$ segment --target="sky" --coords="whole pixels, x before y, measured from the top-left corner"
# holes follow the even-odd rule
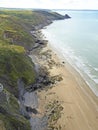
[[[4,7],[15,8],[37,8],[52,9],[98,9],[98,0],[0,0],[0,7]]]

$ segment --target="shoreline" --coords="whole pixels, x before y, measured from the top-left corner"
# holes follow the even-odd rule
[[[73,76],[74,78],[75,76],[75,79],[78,83],[78,79],[80,79],[82,83],[83,81],[86,87],[87,86],[89,90],[89,92],[90,90],[92,94],[93,92],[93,95],[97,98],[98,98],[98,94],[97,94],[94,92],[95,88],[93,91],[92,87],[93,86],[89,84],[91,83],[87,83],[89,82],[84,79],[82,73],[81,75],[81,71],[80,73],[79,70],[72,65],[63,57],[60,56],[62,55],[59,56],[58,52],[56,52],[56,50],[52,48],[53,47],[49,45],[49,48],[54,52],[55,52],[57,56],[59,61],[61,62],[59,63],[63,63],[64,62],[65,69],[67,69]],[[90,78],[89,80],[91,80]]]
[[[56,49],[54,46],[53,47],[49,41],[48,42],[48,46],[50,49],[51,50],[55,53],[56,53],[57,56],[60,62],[63,63],[63,61],[66,65],[65,66],[68,70],[68,71],[72,73],[74,77],[80,76],[78,77],[82,78],[80,79],[84,81],[82,82],[86,82],[85,83],[90,89],[97,98],[98,96],[98,89],[97,87],[96,89],[97,85],[84,71],[84,73],[83,75],[80,69],[79,71],[79,68],[77,66],[73,65],[61,54],[59,56],[59,51],[57,50]],[[44,36],[44,35],[42,31],[41,32],[43,35],[42,34],[43,38],[41,39],[46,40],[48,39]],[[87,77],[88,80],[86,80],[86,77]],[[78,82],[77,78],[76,79]],[[86,76],[84,76],[85,74]],[[97,89],[97,93],[96,91]]]
[[[59,52],[63,50],[60,49],[60,51],[56,48],[58,47],[54,47],[57,45],[53,44],[53,46],[50,41],[49,44],[51,49],[52,47],[52,49],[58,56],[60,61],[63,60],[65,61],[63,62],[65,62],[69,65],[67,65],[70,71],[70,69],[71,69],[78,73],[79,73],[79,74],[81,77],[93,92],[98,98],[98,83],[94,81],[94,79],[90,76],[92,75],[90,75],[84,70],[79,68],[79,67],[75,62],[74,63],[70,57],[69,59],[67,54],[66,56],[66,53],[63,53]],[[42,32],[44,36],[45,34],[45,33],[42,28]],[[42,38],[47,40],[47,37],[45,36]]]
[[[40,112],[41,110],[44,114],[46,111],[46,106],[50,104],[48,103],[52,101],[50,100],[56,100],[60,103],[63,108],[61,116],[57,121],[55,126],[55,124],[52,124],[56,127],[59,129],[64,130],[83,130],[81,129],[85,130],[89,129],[93,130],[97,130],[98,128],[97,124],[98,120],[98,97],[96,97],[84,80],[81,76],[74,68],[70,68],[68,63],[64,62],[63,61],[54,51],[54,49],[48,44],[41,50],[44,51],[42,50],[48,51],[46,50],[51,50],[50,53],[53,61],[59,65],[57,65],[53,64],[50,70],[48,67],[49,73],[50,71],[51,76],[60,74],[62,76],[63,80],[54,85],[55,86],[50,89],[45,90],[41,90],[41,92],[38,92],[39,102]],[[45,61],[41,60],[40,63],[44,65],[47,64],[47,60]],[[43,37],[43,34],[42,35]],[[44,38],[43,39],[44,41]]]

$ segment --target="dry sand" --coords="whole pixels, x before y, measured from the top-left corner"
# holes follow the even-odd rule
[[[54,88],[53,86],[50,90],[49,88],[48,91],[44,90],[38,93],[39,96],[40,108],[41,113],[45,112],[45,106],[51,101],[56,99],[56,100],[60,101],[60,102],[64,109],[63,109],[62,113],[61,118],[57,121],[56,126],[61,126],[60,130],[98,130],[98,99],[87,85],[85,82],[78,73],[68,66],[68,64],[64,63],[61,62],[61,61],[53,51],[51,52],[52,56],[52,59],[58,64],[51,67],[53,68],[49,70],[51,74],[52,75],[56,75],[61,74],[63,78],[63,80],[56,84]],[[44,61],[41,63],[45,65],[47,63]],[[50,49],[50,47],[46,47],[49,49]],[[59,128],[57,129],[59,130]]]

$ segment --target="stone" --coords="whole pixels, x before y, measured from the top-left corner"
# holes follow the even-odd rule
[[[3,86],[0,82],[0,92],[4,91],[3,90]]]
[[[64,18],[67,19],[72,18],[67,14],[65,14]]]
[[[35,114],[38,114],[38,111],[34,108],[33,108],[26,106],[26,110],[27,112],[31,112]]]

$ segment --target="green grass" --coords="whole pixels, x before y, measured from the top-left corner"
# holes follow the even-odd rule
[[[20,116],[20,111],[19,104],[17,100],[14,95],[10,93],[6,90],[4,89],[5,90],[1,93],[0,94],[0,130],[19,130],[17,129],[22,130],[30,130],[30,125],[29,121],[25,119],[21,114]]]
[[[63,18],[62,16],[57,13],[41,11],[24,10],[1,10],[0,13],[0,39],[4,40],[5,41],[10,44],[14,44],[21,45],[25,47],[25,49],[30,49],[34,45],[35,41],[34,37],[30,35],[30,30],[32,30],[32,27],[36,26],[40,24],[47,24],[47,21],[51,21],[55,19],[58,19]]]
[[[5,80],[9,80],[8,81],[11,86],[16,86],[17,81],[19,78],[23,78],[25,83],[26,84],[28,85],[34,82],[35,74],[33,73],[35,73],[33,68],[34,68],[33,64],[29,57],[25,54],[25,51],[23,47],[15,45],[6,45],[8,46],[4,45],[2,46],[1,44],[0,46],[0,76],[1,78],[5,78]]]
[[[3,128],[5,128],[7,130],[31,130],[29,121],[24,118],[21,116],[16,116],[8,114],[4,114],[6,115],[0,113],[0,121],[2,121]]]
[[[16,17],[12,17],[10,16],[2,19],[0,16],[0,39],[10,44],[15,44],[20,45],[25,47],[25,49],[27,49],[31,48],[34,44],[34,40],[28,31],[29,30],[26,30],[23,26],[23,21],[22,23],[20,19],[19,21]]]
[[[25,50],[31,49],[34,45],[35,44],[35,40],[30,34],[30,30],[32,30],[32,26],[38,25],[44,23],[48,21],[46,20],[51,20],[56,19],[61,16],[56,13],[41,11],[22,10],[16,11],[18,10],[1,10],[0,13],[0,77],[2,77],[6,79],[10,85],[15,86],[18,79],[22,77],[27,85],[34,82],[34,72],[32,64],[30,60],[26,54],[25,55]]]
[[[34,83],[35,79],[35,76],[34,65],[31,60],[27,55],[26,52],[34,46],[35,42],[36,39],[29,33],[32,29],[32,27],[34,27],[40,24],[46,24],[46,26],[49,21],[51,22],[55,19],[61,18],[61,16],[56,13],[40,11],[15,10],[0,10],[0,81],[4,86],[4,93],[5,91],[8,96],[9,94],[9,104],[6,100],[6,97],[3,93],[3,97],[1,94],[0,97],[0,122],[4,130],[30,130],[30,125],[28,121],[19,113],[19,106],[18,101],[16,97],[18,97],[18,90],[17,83],[18,79],[23,79],[24,83],[25,83],[25,87],[29,85]],[[2,112],[3,109],[3,114]]]

